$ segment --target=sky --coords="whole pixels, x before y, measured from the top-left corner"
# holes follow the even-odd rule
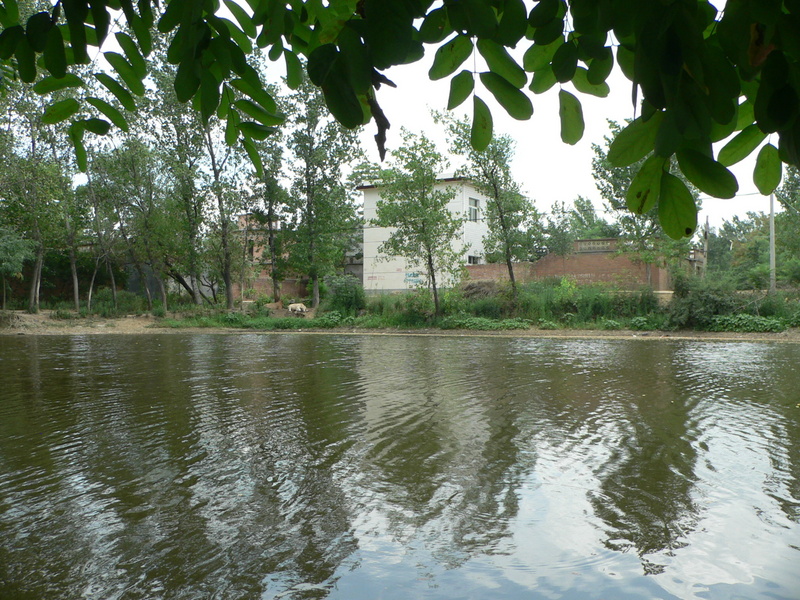
[[[534,105],[534,113],[530,121],[517,121],[511,118],[486,90],[476,83],[476,92],[491,107],[495,133],[510,135],[517,143],[513,172],[527,194],[541,212],[548,212],[553,203],[563,201],[569,203],[579,195],[591,200],[602,214],[602,202],[591,173],[592,143],[603,144],[603,137],[608,134],[607,118],[618,122],[635,117],[631,96],[631,82],[615,69],[608,81],[612,92],[607,98],[598,98],[577,92],[568,82],[563,87],[577,96],[582,103],[586,128],[583,139],[573,147],[561,142],[558,109],[558,85],[540,96],[527,92]],[[397,89],[383,85],[377,93],[378,100],[392,125],[387,135],[387,148],[397,147],[401,143],[400,130],[402,126],[414,132],[423,132],[439,144],[440,151],[447,152],[443,128],[434,124],[430,114],[431,109],[445,111],[449,90],[449,78],[431,82],[426,74],[434,53],[429,49],[421,63],[394,67],[385,72],[386,76],[398,85]],[[723,200],[701,196],[702,207],[697,220],[701,226],[708,217],[711,227],[717,227],[735,215],[743,217],[748,211],[769,212],[769,198],[761,195],[751,182],[756,152],[748,159],[730,168],[739,181],[739,193],[735,199]],[[376,127],[371,122],[363,133],[363,142],[370,160],[379,161],[374,138]],[[466,115],[473,104],[470,98],[453,112]],[[524,39],[520,47],[528,48]]]

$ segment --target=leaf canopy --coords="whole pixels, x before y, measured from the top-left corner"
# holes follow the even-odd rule
[[[380,111],[376,89],[387,80],[382,71],[419,60],[432,51],[431,80],[451,78],[449,107],[458,106],[469,97],[476,67],[462,68],[476,48],[488,67],[479,78],[505,111],[520,120],[532,115],[529,95],[571,83],[579,93],[607,96],[607,76],[616,65],[633,83],[634,110],[641,116],[619,135],[608,157],[616,165],[631,165],[655,151],[665,160],[682,151],[679,167],[712,194],[730,194],[735,185],[724,169],[753,152],[770,132],[778,139],[760,159],[754,177],[760,190],[771,187],[782,163],[800,167],[800,8],[795,1],[738,0],[719,13],[710,0],[637,1],[541,0],[530,5],[522,0],[345,0],[322,2],[318,0],[224,0],[220,3],[191,0],[69,0],[38,12],[11,0],[0,0],[0,66],[45,96],[76,83],[71,77],[102,48],[113,71],[94,75],[127,110],[135,110],[134,96],[148,96],[146,60],[157,38],[169,46],[168,59],[177,66],[174,84],[179,98],[194,105],[205,119],[218,112],[228,119],[241,119],[219,96],[225,86],[237,88],[274,115],[252,53],[261,47],[273,60],[283,56],[291,85],[297,85],[304,58],[310,78],[322,88],[328,108],[343,125],[354,129],[374,118],[385,132],[389,116]],[[560,93],[559,110],[564,140],[571,144],[580,128],[573,99]],[[473,143],[484,144],[492,109],[482,101],[473,112]],[[725,142],[718,161],[705,160],[683,150],[708,148],[717,141]],[[122,27],[115,36],[122,53],[104,50],[113,13]],[[73,112],[51,106],[48,118],[78,119],[86,100]],[[116,114],[93,105],[117,128],[123,121]],[[237,122],[226,131],[239,131],[239,140],[249,139]],[[82,125],[76,125],[73,141],[81,142]]]

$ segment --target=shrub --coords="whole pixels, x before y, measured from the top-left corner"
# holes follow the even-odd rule
[[[355,277],[348,275],[327,276],[325,280],[327,289],[327,293],[324,306],[324,310],[329,311],[337,311],[344,315],[355,315],[366,307],[366,300],[363,286]]]
[[[713,317],[709,330],[714,331],[743,332],[781,332],[787,330],[787,324],[784,320],[772,317],[768,317],[746,314],[736,314],[734,315],[718,315]]]
[[[669,324],[677,328],[686,328],[707,329],[711,327],[715,316],[731,314],[738,311],[741,306],[742,302],[736,298],[734,290],[726,282],[702,280],[696,277],[676,276],[674,282],[674,293],[669,308]]]

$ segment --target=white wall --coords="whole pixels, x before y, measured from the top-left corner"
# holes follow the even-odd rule
[[[393,258],[387,261],[386,256],[379,253],[378,249],[383,242],[387,240],[392,230],[372,226],[370,221],[376,218],[376,205],[380,195],[380,188],[366,187],[362,189],[364,196],[364,269],[363,284],[366,292],[404,291],[417,288],[425,282],[424,269],[419,265],[409,264],[405,258]],[[438,183],[436,188],[443,189],[450,185],[458,190],[449,204],[450,211],[460,216],[467,216],[470,198],[477,198],[480,203],[478,222],[466,222],[462,228],[461,234],[454,246],[461,255],[461,264],[467,265],[468,255],[477,256],[484,262],[483,238],[488,230],[484,217],[486,198],[477,192],[471,183],[463,179]],[[448,282],[444,282],[443,286],[447,287]],[[440,274],[436,273],[438,282]]]

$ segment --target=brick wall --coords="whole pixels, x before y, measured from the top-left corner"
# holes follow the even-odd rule
[[[514,264],[515,279],[520,283],[552,277],[570,277],[578,283],[592,284],[597,283],[609,283],[624,289],[635,289],[647,284],[647,267],[643,264],[633,262],[628,256],[607,252],[584,252],[565,256],[550,254],[533,263],[525,262]],[[506,264],[483,264],[466,266],[469,279],[478,280],[508,281],[508,273]],[[667,272],[659,267],[651,266],[650,284],[654,290],[670,290],[670,284]]]

